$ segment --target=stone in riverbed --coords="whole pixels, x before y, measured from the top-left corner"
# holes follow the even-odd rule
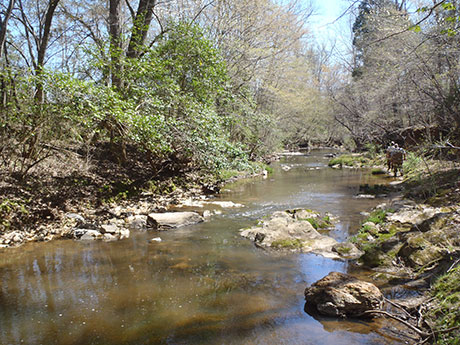
[[[75,213],[67,213],[65,216],[69,219],[75,220],[78,223],[76,224],[81,224],[85,223],[85,218],[79,214]]]
[[[257,246],[292,251],[311,252],[333,258],[341,258],[338,254],[333,252],[332,248],[337,242],[334,238],[320,234],[313,226],[309,220],[319,218],[318,213],[310,210],[302,210],[298,209],[296,210],[280,211],[276,212],[267,220],[260,221],[258,225],[248,229],[244,229],[240,230],[241,236],[251,239]]]
[[[204,221],[204,218],[195,212],[168,212],[164,213],[152,213],[147,216],[152,223],[156,222],[158,230],[163,230],[182,227],[196,224]]]
[[[342,257],[348,259],[357,259],[361,257],[364,253],[365,252],[360,251],[353,243],[347,242],[343,242],[345,243],[338,243],[332,247],[332,251],[337,253]]]
[[[438,209],[431,207],[420,206],[419,208],[407,208],[400,210],[400,211],[387,216],[387,220],[390,222],[397,222],[403,224],[418,225],[422,223],[426,220],[431,218],[438,213],[443,213]]]
[[[80,237],[79,235],[79,239],[83,241],[94,240],[102,239],[103,237],[103,233],[102,235],[99,231],[95,230],[77,229],[79,230],[75,232],[77,233],[74,235],[78,237],[79,234],[82,233]],[[77,234],[78,232],[78,236]]]
[[[119,228],[116,225],[112,224],[104,224],[100,226],[101,230],[99,231],[103,234],[107,233],[111,234],[114,234],[118,232],[119,232]]]
[[[82,229],[78,228],[74,229],[71,235],[74,239],[86,241],[95,240],[113,241],[117,240],[121,240],[125,238],[129,238],[130,233],[128,229],[123,228],[113,224],[104,224],[100,226],[100,230],[88,229]]]
[[[342,317],[349,316],[360,316],[365,312],[371,310],[377,310],[381,308],[383,296],[379,289],[373,284],[358,279],[346,274],[335,272],[331,272],[330,274],[305,289],[305,298],[308,305],[315,307],[320,314],[331,316],[338,316]]]
[[[103,241],[108,242],[117,241],[118,239],[115,235],[108,233],[104,233],[103,236]]]

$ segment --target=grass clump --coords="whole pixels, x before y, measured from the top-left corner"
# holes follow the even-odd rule
[[[315,230],[322,230],[327,229],[333,226],[333,225],[329,216],[325,216],[321,218],[319,217],[300,218],[299,220],[302,220],[307,221],[312,225]]]
[[[271,246],[272,248],[281,249],[299,249],[303,247],[303,242],[299,239],[282,239],[280,240],[276,240],[272,242]]]
[[[436,343],[444,345],[451,344],[460,345],[460,328],[454,329],[449,332],[445,331],[460,326],[460,266],[457,266],[437,280],[432,289],[432,294],[436,306],[429,311],[427,315],[429,319],[431,319],[435,325],[435,331],[440,331]]]

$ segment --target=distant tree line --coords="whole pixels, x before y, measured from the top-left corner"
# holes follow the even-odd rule
[[[335,105],[334,118],[347,129],[350,140],[356,148],[361,149],[366,143],[373,142],[385,144],[392,140],[419,146],[422,141],[434,143],[447,141],[460,143],[460,116],[459,61],[460,57],[458,29],[460,9],[455,1],[427,2],[425,5],[388,0],[362,0],[355,8],[353,31],[352,57],[347,68],[349,76],[344,82],[330,86],[329,91]]]

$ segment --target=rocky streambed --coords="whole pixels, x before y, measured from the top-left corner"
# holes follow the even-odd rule
[[[187,193],[178,198],[174,196],[157,200],[145,201],[134,203],[128,203],[90,210],[84,210],[79,213],[62,213],[57,221],[48,224],[22,230],[15,230],[0,234],[0,248],[16,247],[28,242],[40,242],[61,239],[70,239],[84,241],[100,240],[108,242],[129,238],[131,231],[160,231],[174,229],[199,223],[209,219],[212,215],[221,213],[222,209],[240,207],[244,205],[233,203],[229,201],[224,202],[216,200],[212,197],[208,197],[199,194],[192,196]],[[184,209],[191,209],[194,211],[188,211]]]
[[[73,238],[66,241],[51,241],[45,244],[30,243],[20,248],[14,248],[16,242],[13,235],[0,261],[1,288],[4,313],[0,313],[0,343],[20,343],[85,344],[191,343],[195,344],[304,343],[307,338],[313,343],[344,344],[365,344],[374,343],[401,344],[416,339],[394,331],[394,323],[384,321],[358,322],[341,317],[348,316],[358,317],[370,310],[388,311],[387,298],[394,304],[393,287],[406,289],[416,271],[403,276],[404,271],[374,265],[370,273],[361,258],[381,242],[388,246],[393,233],[385,224],[390,217],[409,209],[410,202],[391,201],[382,190],[373,197],[361,197],[373,191],[360,186],[382,184],[382,180],[355,169],[328,169],[326,158],[320,153],[316,155],[291,157],[280,162],[272,175],[237,183],[227,188],[218,197],[182,196],[161,204],[152,200],[102,207],[89,212],[80,210],[64,213],[58,226],[45,228],[47,238]],[[374,227],[375,234],[360,232],[352,244],[350,235],[359,228],[364,216],[359,213],[383,203],[375,212],[401,205],[401,209],[377,214],[370,212],[365,229]],[[391,265],[399,269],[397,258],[390,253],[388,260],[382,255],[381,262],[394,261]],[[313,302],[316,313],[326,313],[327,319],[309,311],[306,302]],[[352,259],[350,253],[356,246],[362,251]],[[69,331],[56,338],[56,329]],[[187,221],[181,227],[178,218]]]
[[[308,209],[291,209],[293,210],[279,211],[274,213],[265,219],[260,220],[256,226],[246,229],[240,231],[241,236],[251,239],[257,247],[267,248],[275,250],[294,251],[319,254],[325,257],[337,259],[344,258],[350,259],[359,257],[363,254],[351,243],[341,243],[324,233],[334,228],[337,219],[329,214],[322,216],[319,212]]]

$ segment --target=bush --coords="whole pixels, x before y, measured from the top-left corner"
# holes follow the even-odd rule
[[[153,48],[144,50],[144,55],[135,59],[122,58],[118,77],[125,82],[117,88],[106,85],[105,81],[85,81],[68,74],[43,71],[38,78],[32,71],[22,71],[15,81],[17,98],[20,105],[11,104],[7,110],[9,117],[0,117],[0,138],[3,144],[0,150],[0,167],[25,175],[33,166],[54,152],[53,148],[87,144],[94,144],[98,141],[110,141],[113,153],[121,165],[127,160],[126,146],[131,145],[144,152],[155,167],[176,166],[175,170],[202,169],[212,172],[221,169],[249,169],[248,158],[252,153],[248,150],[244,140],[231,140],[230,124],[233,120],[220,108],[232,100],[225,63],[212,42],[206,38],[199,27],[185,23],[172,24]],[[39,82],[47,92],[45,104],[36,104],[33,91]],[[95,60],[92,67],[98,71],[95,75],[104,75],[108,62]]]

